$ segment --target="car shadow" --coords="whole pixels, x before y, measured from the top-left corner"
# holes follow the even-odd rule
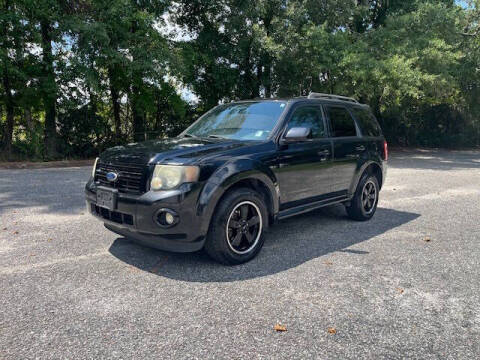
[[[120,260],[144,271],[150,272],[163,277],[189,282],[227,282],[243,280],[272,275],[298,266],[313,259],[335,252],[346,252],[360,256],[369,253],[360,249],[349,249],[352,245],[357,245],[418,218],[419,214],[412,213],[383,208],[378,208],[374,218],[368,222],[356,222],[348,219],[343,206],[333,206],[281,221],[268,232],[263,249],[256,258],[245,264],[229,267],[214,262],[203,252],[185,254],[169,253],[141,246],[125,238],[117,238],[109,249],[110,253]]]

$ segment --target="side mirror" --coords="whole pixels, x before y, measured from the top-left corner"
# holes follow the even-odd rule
[[[309,137],[311,133],[311,129],[310,128],[300,127],[295,127],[290,129],[289,129],[287,133],[284,138],[285,143],[286,142],[291,142],[304,141],[308,140]]]

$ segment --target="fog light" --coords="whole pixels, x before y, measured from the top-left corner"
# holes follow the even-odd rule
[[[165,215],[165,220],[168,225],[172,225],[174,223],[175,219],[173,215],[171,213],[167,212]]]
[[[179,222],[179,217],[176,212],[170,209],[160,209],[156,214],[154,218],[154,219],[157,223],[158,224],[163,227],[171,227],[175,225]]]

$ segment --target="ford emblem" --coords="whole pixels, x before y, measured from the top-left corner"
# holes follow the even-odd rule
[[[106,179],[111,182],[113,182],[117,181],[118,177],[118,174],[115,172],[108,172],[106,175]]]

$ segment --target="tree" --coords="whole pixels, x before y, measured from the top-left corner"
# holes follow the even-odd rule
[[[57,157],[93,156],[106,147],[127,142],[175,135],[201,113],[222,102],[260,97],[285,97],[307,95],[311,90],[352,96],[370,105],[379,119],[390,142],[408,145],[451,146],[480,144],[480,21],[479,0],[471,0],[463,7],[450,0],[261,0],[254,2],[242,0],[181,0],[173,2],[166,0],[44,0],[0,0],[0,132],[2,156],[51,159]],[[199,100],[198,104],[188,105],[178,93],[186,86]],[[166,28],[185,32],[183,37],[167,35]]]
[[[32,53],[28,51],[28,44],[35,41],[36,32],[32,24],[25,20],[25,14],[21,1],[9,0],[3,0],[1,3],[2,11],[0,15],[1,30],[0,31],[0,62],[1,66],[0,71],[2,79],[1,83],[3,88],[1,102],[4,104],[6,112],[6,119],[2,139],[2,146],[7,157],[11,157],[14,131],[17,123],[16,117],[23,111],[29,112],[36,103],[36,98],[33,96],[35,92],[36,84],[30,81],[38,68],[38,61]]]
[[[241,98],[254,98],[261,95],[272,96],[272,70],[274,53],[277,49],[274,43],[275,32],[279,25],[279,19],[285,11],[287,2],[282,0],[252,2],[231,0],[219,2],[199,1],[181,1],[175,4],[172,16],[179,25],[184,26],[195,36],[195,40],[182,44],[182,48],[185,61],[183,80],[191,85],[208,108],[222,101]]]
[[[14,97],[15,85],[13,84],[16,69],[15,56],[9,53],[18,49],[18,32],[20,25],[17,17],[13,8],[14,6],[10,0],[2,0],[2,14],[0,18],[1,30],[1,47],[2,81],[6,114],[6,121],[2,138],[2,146],[8,157],[11,155],[12,140],[14,125],[14,114],[15,106]]]

